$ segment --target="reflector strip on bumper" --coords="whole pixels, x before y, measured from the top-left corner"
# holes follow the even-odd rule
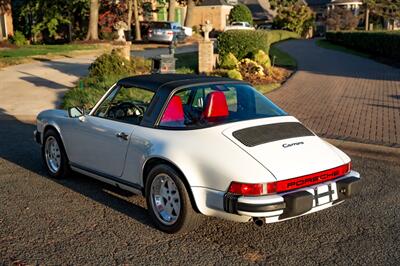
[[[270,186],[275,186],[273,192],[279,193],[297,189],[317,184],[332,180],[345,175],[350,172],[350,164],[346,164],[338,167],[315,173],[285,180],[283,180],[271,183]]]

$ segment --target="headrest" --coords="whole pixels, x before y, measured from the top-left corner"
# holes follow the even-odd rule
[[[215,91],[210,93],[206,96],[205,107],[203,111],[203,117],[207,119],[212,118],[220,118],[227,117],[229,114],[226,98],[223,92],[219,91]]]
[[[184,112],[182,102],[180,97],[176,95],[174,95],[171,99],[166,109],[160,122],[161,125],[166,125],[166,124],[170,125],[172,124],[183,125],[184,119]]]

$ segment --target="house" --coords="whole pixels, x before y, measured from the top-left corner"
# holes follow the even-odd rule
[[[195,16],[193,17],[192,24],[194,25],[189,25],[190,27],[202,25],[204,24],[206,20],[209,20],[213,27],[216,31],[223,31],[227,24],[230,11],[233,7],[233,5],[229,4],[228,1],[222,0],[203,0],[199,5],[195,6],[194,11]]]
[[[13,26],[12,17],[11,0],[4,0],[0,1],[0,41],[5,40],[7,39],[9,35],[13,36]]]
[[[325,33],[326,29],[325,21],[327,13],[331,10],[333,10],[336,8],[345,8],[351,10],[355,16],[360,15],[360,10],[363,4],[363,2],[359,0],[305,0],[308,6],[315,12],[316,16],[316,20],[315,22],[317,35],[321,35]]]
[[[276,10],[272,10],[270,5],[269,0],[238,0],[238,2],[247,6],[250,10],[253,16],[253,21],[257,24],[265,22],[271,22],[276,15]]]

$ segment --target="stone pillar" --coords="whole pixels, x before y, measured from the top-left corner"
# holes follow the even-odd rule
[[[199,42],[198,63],[199,73],[209,73],[213,71],[214,61],[214,55],[213,51],[214,51],[213,41],[208,40],[208,41],[203,40]]]
[[[198,63],[199,69],[199,73],[209,73],[213,71],[214,61],[215,63],[214,56],[214,50],[213,43],[214,42],[209,39],[209,34],[213,28],[212,25],[209,20],[206,20],[204,26],[203,24],[201,28],[204,33],[204,39],[199,42]]]
[[[130,60],[131,44],[133,44],[129,41],[123,44],[119,45],[114,45],[113,50],[114,50],[122,57],[128,60]]]

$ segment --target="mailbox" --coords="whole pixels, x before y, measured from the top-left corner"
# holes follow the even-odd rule
[[[152,59],[152,73],[175,73],[175,63],[177,59],[172,55],[174,54],[169,54],[167,55],[161,55]]]

